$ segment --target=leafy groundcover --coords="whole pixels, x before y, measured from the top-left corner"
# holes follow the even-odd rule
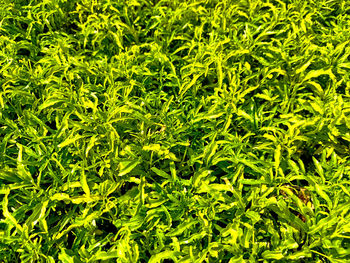
[[[345,0],[27,0],[0,0],[0,262],[53,262],[72,263],[87,262],[150,263],[233,262],[350,262],[350,14],[350,2]]]

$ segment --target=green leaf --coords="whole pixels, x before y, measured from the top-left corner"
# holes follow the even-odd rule
[[[44,231],[46,232],[48,231],[47,224],[45,219],[45,215],[49,201],[47,200],[43,201],[45,202],[41,202],[35,206],[31,215],[26,221],[25,223],[28,227],[29,232],[39,221],[40,221],[43,227],[44,227]]]
[[[153,167],[150,169],[159,176],[164,177],[162,178],[170,179],[171,177],[171,176],[167,174],[167,173],[163,171],[158,169],[159,168]]]
[[[262,253],[262,257],[265,259],[269,259],[280,260],[284,258],[283,253],[280,251],[271,251],[267,250]]]
[[[93,260],[107,260],[115,258],[119,258],[121,255],[121,253],[117,251],[110,251],[106,252],[104,251],[100,251],[98,252],[94,255]]]
[[[181,254],[182,253],[178,252],[166,250],[166,251],[161,252],[150,257],[149,263],[160,263],[164,261],[162,260],[169,259],[170,259],[176,262],[177,260],[176,261],[177,256]]]
[[[280,165],[281,157],[281,145],[277,145],[275,152],[275,157],[274,155],[275,159],[274,166],[276,173],[276,177],[278,174],[278,170]]]
[[[182,234],[182,233],[188,229],[189,229],[194,225],[198,223],[198,221],[196,220],[192,220],[194,221],[186,222],[181,224],[175,229],[166,234],[166,236],[171,236],[169,237],[178,236]]]
[[[198,75],[194,75],[189,83],[185,83],[180,87],[179,92],[179,97],[183,97],[183,96],[197,81],[201,75],[202,74],[196,74]]]
[[[140,162],[138,160],[134,160],[132,161],[123,161],[119,163],[119,171],[118,176],[123,176],[130,173]]]
[[[316,78],[322,75],[328,75],[332,80],[336,80],[336,78],[331,69],[330,68],[326,70],[326,69],[313,70],[306,74],[306,75],[303,80],[303,82],[305,82],[313,78]]]
[[[61,251],[58,256],[59,260],[63,263],[74,263],[74,261],[73,257],[72,257],[67,254],[66,255],[65,249],[62,249],[61,247]]]

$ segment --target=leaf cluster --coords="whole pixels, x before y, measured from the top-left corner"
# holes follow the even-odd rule
[[[0,8],[0,262],[153,262],[346,262],[350,260],[350,148],[350,44],[350,6],[346,0],[243,0],[100,0],[1,0]]]

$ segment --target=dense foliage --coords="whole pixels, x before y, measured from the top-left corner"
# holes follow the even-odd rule
[[[0,0],[0,262],[118,262],[122,263],[147,262],[350,262],[350,60],[350,4],[347,0],[95,0]]]

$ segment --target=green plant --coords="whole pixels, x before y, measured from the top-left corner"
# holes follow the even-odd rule
[[[1,0],[0,8],[0,197],[2,201],[0,219],[0,262],[285,262],[346,262],[350,260],[349,174],[350,84],[349,71],[350,39],[350,9],[347,1],[253,0],[240,1],[230,0],[88,0]]]

